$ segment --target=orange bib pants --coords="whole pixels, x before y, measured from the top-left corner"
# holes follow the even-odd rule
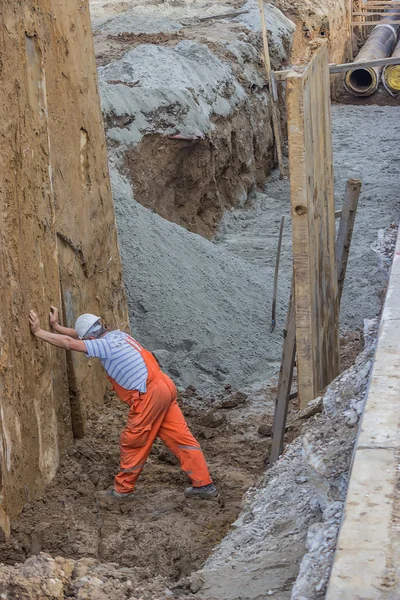
[[[149,454],[153,443],[156,437],[160,438],[179,460],[182,469],[189,477],[193,486],[197,487],[209,484],[212,482],[204,456],[199,444],[193,436],[177,403],[177,391],[175,385],[167,375],[163,373],[153,355],[142,347],[132,338],[128,337],[127,342],[140,352],[148,370],[148,376],[146,384],[146,392],[142,393],[136,390],[128,390],[120,386],[116,381],[109,377],[114,389],[121,400],[130,406],[127,424],[120,437],[120,471],[116,477],[114,486],[116,491],[120,493],[128,493],[132,491]]]

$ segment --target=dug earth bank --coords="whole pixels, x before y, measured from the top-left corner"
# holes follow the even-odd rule
[[[97,501],[96,492],[109,486],[118,467],[118,439],[126,414],[111,395],[101,410],[91,412],[86,435],[65,456],[57,476],[40,500],[28,503],[12,527],[11,541],[1,544],[0,559],[10,566],[0,569],[0,593],[36,599],[166,598],[198,592],[204,598],[254,599],[266,593],[276,598],[295,598],[323,598],[347,484],[347,474],[373,352],[376,322],[368,322],[380,312],[399,209],[397,150],[400,108],[333,106],[335,178],[338,210],[347,178],[360,178],[363,183],[341,311],[343,369],[357,364],[335,381],[322,399],[303,414],[290,413],[286,441],[287,453],[270,472],[264,473],[269,451],[273,408],[291,274],[290,231],[285,229],[279,287],[276,332],[269,332],[272,282],[280,216],[289,214],[289,185],[274,174],[263,184],[273,164],[268,102],[265,90],[255,1],[246,5],[251,12],[238,19],[201,25],[198,17],[241,8],[242,2],[202,3],[200,14],[189,13],[201,3],[93,2],[95,37],[101,65],[99,76],[109,147],[110,167],[133,334],[154,353],[181,388],[181,405],[205,452],[221,496],[212,504],[188,502],[181,495],[186,483],[174,459],[161,445],[156,445],[138,485],[133,504],[109,505]],[[295,35],[292,23],[274,8],[269,11],[273,66],[280,67],[287,59],[293,35],[295,49],[305,43],[299,32],[308,6],[279,3],[298,24]],[[311,37],[322,35],[325,11],[321,7],[307,21]],[[332,51],[339,60],[338,36],[332,36]],[[340,21],[328,20],[330,36]],[[248,488],[244,509],[240,515],[242,497]],[[169,139],[176,134],[195,140]],[[20,567],[11,566],[34,554]],[[331,9],[342,4],[326,0]],[[365,335],[366,348],[358,359]]]

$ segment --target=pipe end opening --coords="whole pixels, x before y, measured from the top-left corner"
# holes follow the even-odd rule
[[[378,81],[377,80],[377,76],[374,70],[365,68],[358,68],[360,69],[355,69],[346,73],[346,83],[351,92],[355,93],[357,95],[370,95],[376,90]]]

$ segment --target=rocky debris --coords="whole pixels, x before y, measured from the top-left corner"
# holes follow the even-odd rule
[[[245,404],[248,395],[242,392],[238,391],[232,395],[227,399],[225,399],[219,402],[218,407],[224,409],[236,408],[236,407],[240,405]]]
[[[300,436],[288,446],[280,460],[262,477],[258,487],[247,493],[243,511],[230,532],[209,558],[200,573],[205,583],[199,595],[215,594],[221,600],[233,599],[242,596],[251,599],[259,597],[262,590],[269,589],[274,593],[286,593],[282,597],[298,600],[323,598],[330,569],[347,488],[350,463],[359,420],[363,408],[377,335],[378,320],[365,321],[365,348],[352,367],[335,379],[322,397],[313,401],[296,422],[303,423]],[[289,591],[296,580],[291,597]]]
[[[59,557],[53,559],[49,554],[42,553],[37,556],[31,557],[23,565],[9,566],[3,566],[0,570],[0,595],[3,600],[13,600],[20,597],[26,600],[63,600],[68,597],[77,600],[119,600],[123,598],[129,600],[164,600],[176,597],[162,577],[152,577],[147,583],[138,580],[137,569],[120,567],[115,563],[100,563],[94,559],[84,558],[78,561]],[[184,595],[188,600],[195,597],[189,593]]]
[[[272,430],[272,425],[262,424],[261,424],[258,429],[258,433],[263,436],[266,437],[271,437],[273,429]]]

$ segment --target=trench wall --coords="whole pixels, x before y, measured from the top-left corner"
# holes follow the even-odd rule
[[[45,328],[51,302],[64,308],[64,323],[72,326],[76,315],[85,310],[101,313],[110,324],[126,326],[127,316],[107,165],[107,159],[98,93],[88,5],[85,0],[77,2],[38,0],[28,4],[10,0],[1,2],[0,15],[3,31],[0,41],[0,104],[3,108],[0,124],[0,269],[3,284],[0,289],[0,449],[1,457],[0,524],[6,535],[9,529],[9,520],[19,512],[26,501],[38,495],[55,474],[61,453],[72,441],[74,435],[83,435],[86,408],[102,403],[106,382],[97,366],[86,367],[84,356],[68,360],[64,352],[34,339],[30,334],[27,315],[30,308],[36,309]]]

